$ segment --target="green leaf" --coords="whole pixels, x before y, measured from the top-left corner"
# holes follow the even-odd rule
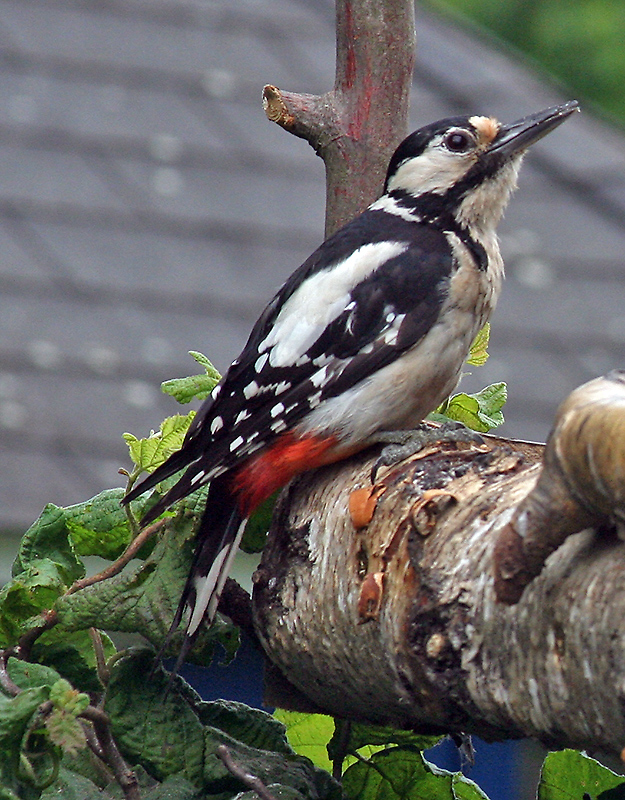
[[[129,433],[124,433],[123,437],[128,445],[131,459],[140,471],[152,472],[167,460],[172,453],[180,449],[189,426],[195,415],[195,410],[186,415],[175,415],[167,418],[162,422],[158,431],[152,431],[149,437],[140,439]]]
[[[332,770],[332,763],[328,755],[328,744],[334,732],[335,726],[334,719],[326,715],[277,710],[273,716],[286,726],[286,735],[289,743],[295,752],[308,758],[319,767],[328,771]]]
[[[84,576],[85,570],[81,560],[77,556],[73,543],[69,538],[66,522],[66,510],[52,504],[48,504],[40,516],[25,534],[20,543],[20,547],[12,568],[12,574],[14,578],[27,570],[34,563],[46,559],[56,565],[59,576],[67,585]]]
[[[479,432],[486,432],[504,423],[504,418],[501,410],[507,399],[507,387],[505,383],[499,382],[486,387],[479,392],[474,394],[459,393],[454,395],[438,408],[430,418],[435,419],[442,417],[462,422],[466,427]]]
[[[285,726],[273,716],[261,710],[249,707],[242,703],[222,700],[208,702],[202,702],[197,705],[197,710],[199,717],[203,724],[219,729],[240,742],[256,748],[289,754],[293,752],[287,740]]]
[[[62,709],[55,708],[50,713],[45,722],[46,729],[52,743],[58,746],[64,751],[72,755],[86,746],[86,737],[85,732],[82,726],[75,716]]]
[[[107,792],[103,792],[101,788],[87,778],[81,775],[61,767],[57,780],[41,794],[42,800],[52,799],[57,800],[60,798],[63,800],[113,800],[113,796]]]
[[[245,788],[238,779],[234,778],[216,754],[217,748],[222,744],[227,747],[234,762],[246,772],[259,778],[277,796],[297,800],[341,800],[340,788],[327,772],[316,768],[309,759],[294,754],[290,755],[252,748],[236,741],[217,729],[205,728],[206,755],[204,777],[204,788],[210,792],[230,792],[234,794]]]
[[[274,508],[278,493],[276,492],[263,502],[254,512],[249,519],[239,548],[246,553],[257,553],[262,551],[265,545],[268,531],[270,527]]]
[[[415,748],[405,746],[385,749],[373,754],[370,759],[359,761],[348,768],[343,776],[343,790],[349,800],[449,800],[488,800],[477,786],[459,773],[451,773],[436,767],[425,760],[420,751]],[[460,786],[462,793],[458,793]]]
[[[152,653],[145,650],[117,662],[113,668],[105,699],[105,709],[111,720],[111,731],[118,745],[131,763],[140,762],[154,779],[161,780],[170,775],[178,774],[197,785],[201,785],[204,762],[204,729],[197,715],[187,700],[178,693],[175,686],[166,695],[167,677],[161,667],[154,668]]]
[[[191,376],[164,381],[161,385],[162,392],[175,398],[179,403],[184,404],[188,403],[195,399],[200,400],[205,400],[222,377],[205,355],[195,351],[190,351],[190,355],[205,368],[205,373]]]
[[[42,624],[41,612],[51,608],[59,597],[64,593],[67,587],[65,580],[66,572],[60,572],[58,565],[47,559],[38,559],[31,562],[27,569],[23,570],[0,590],[0,647],[12,646],[25,632]]]
[[[474,366],[483,366],[489,357],[488,350],[490,335],[490,323],[486,323],[477,335],[470,349],[469,356],[466,361],[467,364]]]
[[[403,745],[410,745],[420,750],[425,750],[435,746],[444,737],[419,735],[411,731],[394,729],[389,727],[350,723],[349,740],[346,748],[348,752],[353,753],[366,746],[386,746],[390,744]],[[331,760],[338,756],[339,736],[338,727],[328,745],[328,750]]]
[[[56,670],[40,664],[28,662],[15,658],[10,658],[7,666],[9,675],[13,681],[23,691],[14,699],[26,697],[28,692],[35,692],[39,702],[50,700],[54,706],[50,714],[42,722],[52,745],[61,747],[64,751],[71,754],[86,744],[84,730],[76,718],[89,706],[89,696],[74,689],[68,681],[60,677]],[[43,754],[48,756],[47,769],[55,768],[57,759],[54,748],[46,747],[45,739],[39,736],[38,741],[43,748],[42,753],[37,754],[40,762]],[[37,762],[29,752],[28,759],[32,766],[37,766]]]
[[[180,775],[177,775],[166,779],[160,784],[147,791],[142,793],[143,800],[203,800],[203,796],[199,795],[196,787]],[[258,800],[258,796],[253,799]]]
[[[90,701],[88,695],[78,691],[66,680],[61,678],[52,685],[50,692],[50,701],[58,708],[75,717],[83,713],[88,706]]]
[[[167,694],[167,676],[160,667],[153,671],[152,653],[142,651],[115,663],[106,696],[105,709],[111,720],[111,730],[119,747],[131,763],[141,763],[153,778],[163,780],[170,776],[182,777],[207,792],[207,796],[218,795],[224,798],[237,794],[246,788],[238,779],[234,778],[217,755],[219,745],[226,744],[234,761],[247,772],[257,776],[267,787],[276,788],[276,797],[287,797],[296,800],[340,800],[338,787],[328,774],[316,769],[311,762],[292,753],[284,738],[283,727],[262,712],[247,709],[240,704],[203,703],[193,690],[180,678],[176,678]],[[237,740],[219,728],[201,724],[208,719],[230,728],[247,741],[263,741],[269,746],[278,745],[279,751],[258,748]]]
[[[98,677],[96,661],[92,640],[87,630],[69,631],[61,624],[57,624],[55,627],[43,633],[34,644],[32,651],[32,658],[42,664],[46,664],[58,671],[60,675],[68,680],[76,687],[85,692],[99,692],[103,689]],[[100,633],[105,659],[109,658],[117,652],[114,644],[104,632]]]
[[[30,727],[38,712],[39,706],[49,698],[50,686],[39,686],[25,689],[16,696],[9,698],[0,694],[0,786],[8,792],[5,796],[10,797],[9,789],[21,798],[37,798],[41,789],[55,774],[58,767],[58,757],[45,737],[30,734]]]
[[[41,796],[42,800],[121,800],[120,787],[116,781],[108,782],[108,789],[99,785],[85,776],[69,768],[62,766],[58,778],[53,785],[44,791]],[[135,767],[134,771],[139,780],[142,800],[204,800],[207,796],[198,794],[197,787],[179,775],[166,779],[161,783],[157,783],[144,773],[142,769]],[[63,764],[67,761],[65,757]]]
[[[625,788],[625,778],[615,773],[595,760],[577,751],[568,749],[563,751],[548,753],[543,765],[538,789],[537,800],[580,800],[584,794],[588,794],[591,800],[604,800],[603,794],[618,787]]]
[[[129,565],[122,573],[58,600],[56,607],[60,624],[68,631],[76,631],[94,627],[117,631],[140,633],[158,649],[162,645],[176,610],[191,564],[195,537],[192,518],[181,514],[167,523],[152,553],[145,561]],[[238,633],[234,626],[218,616],[213,626],[207,631],[203,631],[193,652],[193,659],[202,663],[209,661],[216,643],[221,643],[229,656],[238,648]],[[177,652],[183,636],[181,632],[173,637],[168,652]]]
[[[66,525],[75,551],[80,556],[95,555],[108,560],[114,560],[120,556],[133,538],[125,511],[120,504],[125,492],[121,487],[104,491],[87,501],[64,509]]]
[[[21,690],[44,686],[52,687],[61,677],[55,669],[41,664],[25,661],[12,657],[8,661],[7,665],[9,676]]]

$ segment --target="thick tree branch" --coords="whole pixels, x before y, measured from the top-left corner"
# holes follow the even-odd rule
[[[412,0],[337,0],[337,58],[334,90],[320,96],[290,93],[269,85],[263,90],[263,103],[268,118],[292,133],[307,140],[325,162],[327,195],[326,210],[326,235],[330,234],[363,210],[380,194],[390,156],[406,133],[415,41],[414,6]]]
[[[541,570],[547,557],[570,535],[588,527],[618,527],[621,532],[625,518],[625,373],[612,372],[606,377],[589,382],[572,393],[558,410],[553,430],[546,447],[543,469],[536,486],[519,506],[500,536],[495,549],[495,586],[498,598],[507,603],[517,603],[526,586]]]
[[[546,493],[553,467],[548,457],[545,468],[535,457],[543,449],[489,437],[486,447],[457,450],[454,444],[442,444],[382,473],[378,485],[372,488],[369,479],[374,452],[302,477],[282,495],[256,580],[254,603],[256,626],[266,652],[286,677],[319,708],[341,717],[432,731],[467,731],[492,739],[533,736],[550,745],[601,748],[620,753],[625,743],[625,545],[616,535],[625,485],[625,474],[620,468],[625,450],[625,382],[612,374],[577,391],[564,406],[548,445],[565,480]],[[550,543],[541,557],[557,547],[515,606],[500,603],[495,591],[494,552],[498,541],[540,486],[542,522],[533,527]],[[356,490],[373,495],[368,511],[360,515],[352,498]],[[549,538],[552,526],[571,535],[559,546]],[[541,563],[532,561],[534,575]]]

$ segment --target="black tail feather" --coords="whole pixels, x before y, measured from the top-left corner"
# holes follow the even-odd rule
[[[174,618],[157,657],[157,664],[187,612],[186,635],[172,673],[172,679],[179,670],[198,637],[202,624],[211,623],[215,616],[220,595],[245,526],[246,521],[240,513],[235,499],[229,489],[228,476],[222,475],[211,482],[205,508],[197,531],[194,556],[188,577]]]

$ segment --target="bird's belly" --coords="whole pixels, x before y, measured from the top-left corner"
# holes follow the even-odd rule
[[[434,326],[420,342],[397,359],[339,396],[326,400],[298,426],[298,432],[314,432],[337,436],[346,448],[365,443],[368,437],[380,430],[391,430],[414,427],[447,398],[458,383],[462,367],[475,334],[475,319],[474,315],[458,312],[444,317],[444,321]]]

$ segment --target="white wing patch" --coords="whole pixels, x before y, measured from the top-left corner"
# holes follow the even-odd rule
[[[304,282],[285,303],[268,335],[259,345],[259,353],[269,352],[269,364],[273,367],[286,367],[305,362],[304,354],[315,342],[327,326],[343,312],[350,302],[350,291],[382,264],[404,252],[410,246],[405,242],[385,242],[364,244],[341,262],[313,275]]]

